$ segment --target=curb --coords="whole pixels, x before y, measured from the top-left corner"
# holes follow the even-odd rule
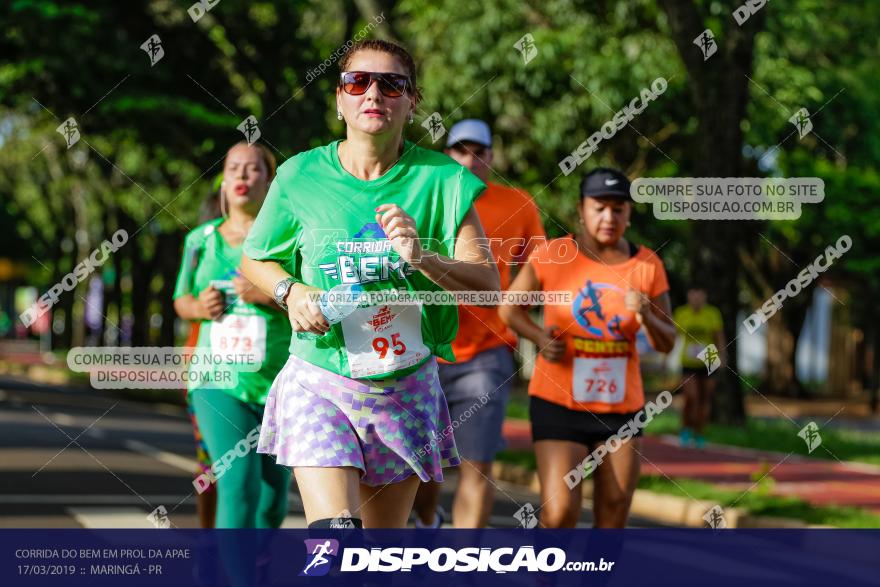
[[[711,501],[690,499],[637,488],[633,496],[630,513],[660,523],[689,528],[708,528],[703,516],[717,504]],[[724,511],[725,528],[830,528],[830,526],[810,524],[801,520],[790,518],[752,515],[739,508],[729,508]],[[497,479],[520,486],[533,493],[541,493],[537,472],[522,466],[495,461],[492,467],[492,474]],[[585,484],[584,499],[585,505],[589,505],[592,497],[592,484]]]

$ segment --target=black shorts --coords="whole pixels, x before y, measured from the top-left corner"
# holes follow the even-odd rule
[[[570,409],[534,396],[530,396],[529,411],[533,442],[541,440],[563,440],[575,442],[591,447],[597,443],[603,442],[613,435],[634,418],[638,412],[620,413],[596,413]],[[642,429],[638,428],[634,436],[642,436]]]

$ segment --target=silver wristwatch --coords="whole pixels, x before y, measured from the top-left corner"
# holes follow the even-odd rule
[[[275,302],[284,310],[289,310],[285,300],[292,286],[297,281],[289,277],[278,282],[274,288],[273,293]]]

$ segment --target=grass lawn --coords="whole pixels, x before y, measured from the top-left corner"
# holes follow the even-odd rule
[[[721,488],[706,482],[683,478],[671,480],[660,476],[642,476],[638,487],[659,493],[716,502],[723,507],[739,507],[754,515],[774,516],[798,519],[808,523],[850,528],[880,528],[880,516],[859,508],[830,506],[816,507],[799,498],[771,495],[774,481],[771,476],[766,477],[753,489],[747,493]],[[707,440],[714,443],[786,453],[790,452],[815,458],[848,460],[880,465],[880,432],[871,432],[825,428],[819,428],[823,444],[808,455],[805,442],[796,433],[801,429],[789,420],[781,419],[748,419],[744,427],[710,425],[706,431]],[[656,416],[645,430],[647,435],[677,434],[680,426],[680,414],[669,411]],[[526,451],[502,451],[497,460],[536,470],[535,453]],[[521,419],[528,419],[528,397],[523,394],[511,394],[506,416]],[[815,422],[821,427],[825,419],[819,419]]]
[[[799,519],[811,524],[819,524],[845,528],[880,528],[880,516],[859,508],[830,506],[816,507],[799,498],[770,495],[773,485],[772,478],[767,477],[748,493],[720,488],[709,483],[690,479],[678,478],[673,480],[660,476],[647,475],[641,477],[637,487],[659,493],[694,499],[713,501],[726,508],[735,506],[755,515],[773,516]],[[500,461],[536,470],[535,454],[524,451],[503,451],[496,457]]]
[[[748,418],[744,426],[709,425],[704,433],[708,442],[733,446],[787,453],[792,452],[799,455],[828,460],[852,461],[880,465],[880,430],[875,432],[827,428],[822,428],[825,419],[818,418],[814,421],[820,427],[821,445],[809,454],[804,440],[796,435],[802,427],[784,418],[766,419]],[[645,430],[647,435],[678,434],[680,423],[679,414],[670,412],[664,412],[656,417]]]
[[[772,495],[768,493],[773,484],[760,485],[746,493],[722,489],[705,482],[681,478],[672,480],[659,476],[642,476],[637,487],[659,493],[705,500],[715,501],[724,508],[735,506],[756,515],[773,516],[798,519],[813,524],[819,524],[845,528],[880,528],[880,515],[858,508],[834,506],[814,506],[799,498]]]
[[[826,420],[818,417],[815,421],[820,427],[821,445],[809,454],[804,440],[798,436],[799,426],[784,418],[774,419],[748,418],[744,427],[711,424],[705,431],[706,440],[713,443],[785,453],[793,452],[798,455],[830,460],[852,461],[880,465],[880,432],[837,429],[822,426]],[[649,435],[678,434],[680,425],[680,413],[669,410],[656,416],[644,431]],[[523,393],[511,394],[506,415],[511,418],[528,419],[528,397]]]

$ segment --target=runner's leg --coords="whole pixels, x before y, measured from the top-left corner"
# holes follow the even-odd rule
[[[609,452],[594,474],[594,528],[625,528],[633,495],[638,482],[640,465],[638,453],[641,441],[635,437],[622,444],[616,452]]]
[[[682,390],[684,398],[684,404],[682,412],[683,426],[693,431],[697,421],[697,415],[699,412],[699,378],[691,374],[686,373],[682,385]]]
[[[306,518],[308,523],[323,519],[339,517],[343,511],[348,510],[353,518],[363,518],[358,511],[359,498],[358,493],[360,470],[354,467],[294,467],[294,474],[300,495],[302,499]]]
[[[455,528],[481,528],[487,525],[491,513],[495,492],[495,487],[491,477],[492,462],[463,460],[459,468],[459,482],[455,495],[452,512],[453,523]]]
[[[361,484],[359,489],[360,501],[359,516],[352,514],[362,519],[364,528],[405,528],[409,517],[420,481],[419,477],[414,474],[400,482],[374,487]]]
[[[258,454],[261,466],[260,499],[258,507],[256,524],[258,528],[277,528],[281,526],[288,511],[288,494],[291,477],[289,468],[278,465],[274,457],[264,454]]]
[[[261,489],[260,455],[248,443],[247,434],[258,424],[258,420],[247,404],[218,389],[199,388],[192,392],[193,404],[202,434],[207,444],[209,453],[217,460],[225,459],[226,468],[217,476],[218,502],[216,528],[256,528]],[[241,442],[247,447],[246,454],[241,456]]]
[[[434,522],[440,495],[441,483],[432,480],[428,482],[423,482],[420,484],[415,497],[413,509],[416,515],[424,526],[430,526]]]
[[[698,416],[699,420],[699,433],[702,434],[710,419],[711,413],[711,401],[715,386],[715,381],[710,377],[702,377],[700,387],[700,408]]]
[[[570,490],[565,481],[565,476],[588,456],[588,447],[576,442],[561,440],[541,440],[534,443],[541,493],[540,523],[543,528],[574,528],[581,515],[582,505],[582,481]]]
[[[216,518],[217,504],[217,493],[216,486],[213,485],[201,493],[197,493],[196,498],[196,507],[200,525],[201,528],[208,529],[214,528]]]

